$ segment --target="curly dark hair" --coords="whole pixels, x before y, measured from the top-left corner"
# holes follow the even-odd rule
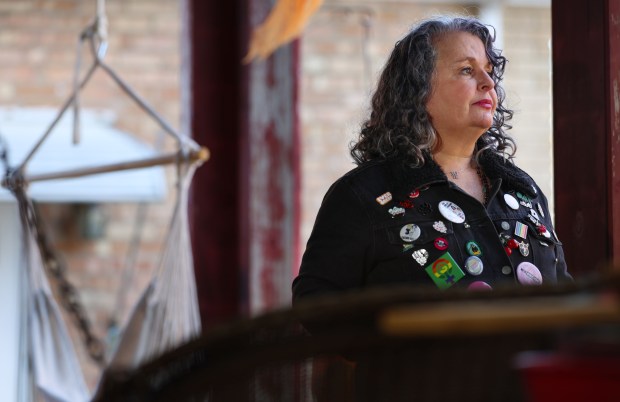
[[[507,60],[493,45],[496,35],[477,19],[470,17],[451,17],[443,16],[425,20],[413,28],[404,38],[397,42],[383,70],[371,102],[372,111],[369,119],[363,123],[358,141],[351,146],[350,153],[357,164],[374,159],[385,159],[395,157],[404,157],[414,166],[424,165],[426,155],[439,144],[439,139],[432,125],[426,106],[431,90],[431,80],[435,67],[437,53],[434,45],[442,35],[452,32],[467,32],[479,37],[486,49],[486,55],[493,66],[492,77],[497,95],[497,105],[492,125],[478,140],[474,156],[476,160],[483,151],[488,150],[512,158],[516,151],[516,143],[505,131],[512,127],[506,123],[513,117],[513,111],[504,107],[505,92],[500,85]]]

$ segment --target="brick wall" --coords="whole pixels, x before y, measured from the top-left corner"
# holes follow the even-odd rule
[[[357,136],[361,124],[369,112],[369,99],[381,69],[395,42],[404,35],[416,20],[438,13],[456,13],[478,15],[477,7],[454,4],[428,4],[431,2],[362,0],[327,0],[311,21],[302,39],[301,111],[303,180],[302,185],[302,230],[300,247],[303,251],[323,196],[331,183],[354,166],[348,152],[348,145]],[[505,54],[510,60],[507,70],[505,87],[509,98],[509,105],[516,109],[512,134],[518,143],[517,164],[533,175],[547,195],[551,196],[551,163],[550,90],[549,65],[550,13],[548,8],[504,7]]]
[[[107,323],[113,312],[134,229],[138,208],[146,208],[146,218],[138,251],[134,275],[125,310],[119,312],[122,320],[148,281],[157,263],[171,212],[174,192],[170,191],[166,202],[140,206],[134,203],[106,204],[99,207],[105,222],[103,238],[87,239],[80,234],[77,217],[85,207],[71,204],[42,204],[44,220],[56,247],[67,265],[69,278],[77,287],[97,335],[105,337]],[[97,1],[79,0],[0,0],[0,105],[25,107],[44,106],[60,107],[71,93],[78,35],[94,16]],[[108,19],[109,45],[105,60],[134,90],[175,127],[180,126],[180,0],[108,0],[105,7]],[[155,146],[162,137],[161,130],[102,71],[98,71],[81,94],[82,107],[114,111],[118,119],[115,126]],[[96,385],[99,371],[88,359],[73,325],[69,325],[90,386]],[[84,46],[83,70],[90,64],[89,48]],[[172,141],[166,140],[162,148],[171,148]],[[88,136],[88,127],[82,127],[82,136]],[[172,172],[168,169],[169,183],[173,183]]]
[[[418,18],[441,12],[477,12],[461,5],[434,5],[412,1],[346,0],[325,0],[324,4],[311,21],[302,40],[301,60],[300,113],[302,132],[302,163],[303,179],[301,248],[305,245],[321,200],[329,185],[342,174],[354,167],[348,154],[348,145],[357,135],[360,124],[368,114],[368,100],[380,70],[394,44]],[[96,0],[0,0],[0,106],[59,106],[70,93],[76,53],[77,36],[94,15]],[[109,38],[108,63],[174,126],[178,128],[180,119],[179,68],[180,13],[178,0],[108,0]],[[518,163],[537,179],[547,194],[551,195],[550,131],[548,49],[550,26],[548,9],[505,8],[505,53],[509,59],[506,86],[512,107],[516,109],[514,134],[519,144]],[[82,207],[51,204],[43,206],[45,220],[60,251],[67,262],[70,277],[79,289],[97,333],[103,336],[112,311],[139,206],[135,204],[104,205],[101,210],[106,220],[106,232],[102,239],[87,240],[79,235],[75,217]],[[159,129],[103,74],[98,73],[81,96],[85,107],[109,109],[116,113],[119,127],[152,144],[159,135]],[[128,305],[139,295],[157,261],[171,208],[170,198],[166,203],[149,205],[136,267],[136,274]],[[78,347],[90,384],[94,386],[99,371],[87,359],[82,348]]]
[[[515,111],[512,134],[517,142],[517,163],[534,178],[550,201],[551,211],[553,211],[552,107],[551,102],[551,17],[549,8],[507,7],[504,11],[505,44],[504,49],[509,61],[506,72],[505,88],[509,107]]]

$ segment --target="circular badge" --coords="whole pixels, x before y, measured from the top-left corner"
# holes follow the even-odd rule
[[[474,281],[469,285],[467,289],[469,290],[476,291],[488,291],[493,289],[489,284],[483,281]]]
[[[521,262],[517,267],[517,277],[519,282],[524,285],[542,285],[543,281],[541,272],[539,270],[534,264],[527,262]]]
[[[472,275],[477,276],[481,274],[483,270],[483,263],[481,259],[476,256],[469,256],[465,262],[465,269]]]
[[[504,194],[504,199],[506,204],[511,208],[515,210],[518,210],[520,205],[516,198],[513,196],[509,194]]]
[[[441,214],[447,219],[452,222],[457,223],[463,223],[465,220],[465,214],[461,208],[453,202],[444,200],[440,202],[438,207]]]
[[[409,198],[413,198],[411,199],[417,198],[420,194],[419,189],[418,191],[417,189],[413,191],[409,194]]]
[[[466,245],[466,249],[469,255],[474,256],[478,256],[482,254],[482,252],[480,248],[477,243],[473,241],[469,241]]]
[[[421,231],[420,227],[415,224],[411,223],[403,226],[400,231],[400,238],[404,241],[409,243],[414,241],[418,239],[421,235]]]
[[[502,221],[501,224],[501,228],[506,231],[510,229],[510,225],[509,222],[505,221]]]
[[[446,239],[444,238],[437,238],[436,240],[435,238],[434,244],[435,248],[442,251],[447,249],[448,247],[448,243]]]
[[[509,266],[503,266],[501,269],[502,274],[506,275],[510,275],[512,272],[512,268]]]

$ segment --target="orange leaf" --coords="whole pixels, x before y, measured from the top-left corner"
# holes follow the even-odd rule
[[[278,0],[276,4],[264,22],[253,30],[251,41],[249,50],[243,61],[247,64],[256,58],[262,59],[266,58],[274,52],[278,47],[291,41],[301,34],[309,19],[320,6],[324,0]]]

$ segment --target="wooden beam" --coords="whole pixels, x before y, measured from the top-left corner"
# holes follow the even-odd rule
[[[610,174],[610,190],[609,208],[611,228],[609,232],[612,255],[615,265],[620,267],[620,0],[608,0],[606,14],[607,40],[606,46],[607,60],[606,84],[607,92],[606,100],[609,129],[609,153],[608,157]]]
[[[210,163],[197,171],[194,177],[190,198],[190,220],[196,280],[203,328],[207,329],[238,316],[242,308],[244,296],[243,283],[245,275],[241,255],[245,244],[241,228],[242,190],[238,183],[243,170],[239,151],[247,124],[247,112],[244,96],[247,85],[247,70],[240,62],[246,49],[247,31],[244,20],[248,0],[207,1],[201,0],[185,0],[184,23],[187,27],[184,72],[186,79],[185,98],[187,103],[184,109],[189,111],[189,125],[195,141],[211,150]]]
[[[280,48],[267,59],[254,61],[249,67],[249,86],[248,90],[249,122],[247,141],[243,142],[246,164],[244,171],[242,188],[247,201],[247,217],[244,221],[249,244],[247,252],[249,311],[254,314],[290,305],[291,299],[291,284],[299,263],[300,179],[299,133],[297,110],[299,70],[298,66],[299,52],[298,41]],[[275,2],[268,0],[250,0],[249,26],[255,27],[264,21]]]
[[[620,192],[611,185],[615,167],[609,163],[609,147],[611,136],[608,92],[611,84],[609,80],[610,54],[609,41],[607,6],[612,0],[566,0],[552,2],[552,28],[554,135],[554,152],[556,229],[563,244],[569,271],[577,275],[598,270],[607,265],[614,254],[610,243],[614,234],[613,207],[619,200]]]
[[[205,329],[243,314],[255,313],[288,305],[291,299],[291,283],[298,260],[300,172],[297,106],[298,45],[294,43],[282,47],[267,59],[247,65],[241,63],[247,50],[251,28],[263,21],[273,5],[272,0],[244,0],[222,1],[185,0],[187,6],[186,21],[189,25],[190,63],[188,67],[191,120],[191,130],[196,141],[211,151],[210,163],[195,173],[190,205],[195,268],[203,325]]]

